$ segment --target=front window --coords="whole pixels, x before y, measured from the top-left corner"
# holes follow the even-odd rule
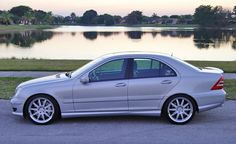
[[[171,77],[176,76],[176,74],[174,70],[167,65],[159,61],[151,59],[140,59],[138,58],[133,60],[133,78],[141,78],[158,77]]]
[[[121,59],[117,60],[116,60],[108,62],[97,68],[90,72],[89,75],[90,82],[104,81],[111,80],[115,80],[124,79],[125,77],[126,61],[127,60]]]

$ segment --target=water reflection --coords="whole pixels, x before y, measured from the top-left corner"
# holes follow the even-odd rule
[[[162,37],[168,37],[166,36],[173,37],[184,38],[188,38],[192,36],[193,35],[193,31],[189,31],[185,30],[187,31],[173,30],[175,31],[171,30],[173,31],[161,31],[160,34]]]
[[[89,40],[96,40],[99,34],[99,36],[102,36],[107,37],[120,34],[120,32],[98,32],[95,31],[91,32],[83,32],[84,39],[85,38]]]
[[[232,48],[236,50],[236,39],[234,42],[233,40],[232,47]]]
[[[97,39],[98,32],[97,34],[97,32],[84,32],[83,35],[86,39],[93,40]]]
[[[13,44],[22,48],[28,48],[32,47],[35,43],[39,43],[52,38],[53,36],[53,32],[47,31],[26,31],[24,32],[10,33],[4,34],[0,34],[0,44],[6,44],[4,45],[9,46],[9,44]]]
[[[120,34],[120,32],[99,32],[99,35],[102,36],[107,37]]]
[[[219,48],[224,44],[231,43],[233,48],[235,49],[236,33],[236,31],[222,30],[213,30],[199,29],[194,31],[194,40],[195,46],[197,46],[199,48],[208,48],[212,47],[215,48]]]
[[[127,38],[134,39],[141,39],[142,35],[146,32],[136,31],[131,31],[124,33],[129,37]]]
[[[122,34],[126,36],[126,40],[127,39],[141,40],[143,36],[150,35],[153,39],[154,40],[160,38],[158,37],[163,37],[163,38],[167,37],[174,38],[185,39],[187,38],[192,40],[195,47],[196,47],[200,49],[217,48],[221,48],[223,46],[221,45],[230,44],[233,49],[236,50],[236,31],[230,30],[220,30],[206,29],[183,30],[179,30],[175,29],[177,30],[170,30],[148,31],[138,31],[116,32],[98,32],[94,31],[88,32],[72,32],[70,33],[72,37],[77,37],[77,33],[80,37],[81,33],[83,37],[88,40],[94,41],[98,39],[100,37],[105,37],[108,41],[110,36],[111,37],[117,36]],[[51,39],[57,34],[66,34],[66,32],[39,31],[28,31],[24,32],[20,32],[0,34],[0,44],[3,45],[5,44],[7,48],[10,44],[12,44],[21,48],[29,48],[33,47],[35,43],[40,43],[46,40]]]

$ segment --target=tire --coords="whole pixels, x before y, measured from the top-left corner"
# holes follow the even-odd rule
[[[189,96],[181,95],[177,95],[169,98],[165,103],[163,109],[163,113],[165,118],[170,122],[174,124],[185,124],[189,122],[193,119],[194,116],[196,111],[196,107],[195,103]]]
[[[59,107],[57,103],[52,97],[45,95],[37,95],[29,98],[29,99],[26,103],[24,110],[25,115],[26,113],[26,118],[30,119],[33,123],[40,125],[44,125],[49,124],[53,122],[57,119],[58,119],[60,115],[59,112],[60,112]]]

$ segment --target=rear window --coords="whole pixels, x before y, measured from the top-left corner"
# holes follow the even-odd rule
[[[160,77],[171,77],[176,76],[176,72],[171,68],[167,65],[159,61],[151,59],[145,59],[147,58],[142,59],[138,58],[139,59],[135,58],[137,59],[133,59],[133,78],[143,78]]]

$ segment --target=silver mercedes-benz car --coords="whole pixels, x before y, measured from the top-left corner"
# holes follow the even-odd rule
[[[29,119],[36,124],[48,124],[59,118],[71,117],[92,116],[117,115],[132,115],[163,116],[171,122],[177,124],[184,124],[188,122],[194,117],[195,113],[204,111],[221,106],[224,102],[226,93],[223,89],[224,84],[222,70],[212,67],[198,68],[179,59],[169,55],[143,52],[129,52],[125,53],[118,53],[105,55],[95,60],[72,72],[62,73],[32,80],[22,83],[16,88],[15,94],[11,100],[13,114],[25,117]]]

